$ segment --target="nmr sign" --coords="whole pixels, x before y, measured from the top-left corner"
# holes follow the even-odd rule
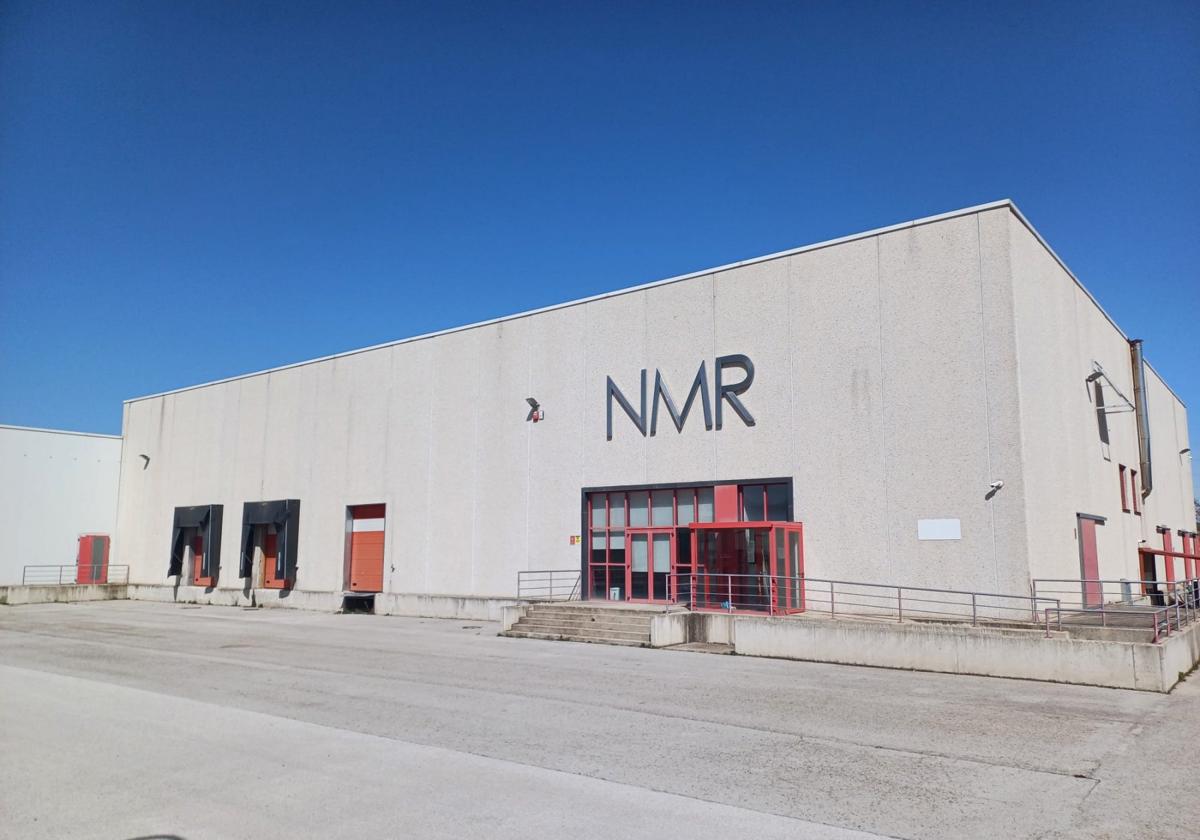
[[[652,404],[647,428],[647,369],[640,372],[640,410],[636,411],[609,375],[606,379],[607,440],[613,438],[613,405],[614,399],[644,437],[656,435],[660,404],[664,405],[678,433],[682,431],[688,415],[699,395],[706,430],[714,429],[713,406],[711,401],[705,362],[702,361],[684,402],[682,411],[678,410],[660,370],[655,371]],[[755,420],[738,396],[749,389],[754,379],[754,365],[747,356],[739,354],[716,357],[714,364],[715,428],[721,430],[723,423],[723,407],[727,403],[747,426],[755,426]],[[726,381],[728,368],[740,368],[743,373],[742,380],[732,383]]]

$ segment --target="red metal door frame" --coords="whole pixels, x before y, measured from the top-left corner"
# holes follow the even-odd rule
[[[779,609],[780,594],[776,592],[770,608],[771,612],[801,612],[805,609],[803,523],[775,521],[755,521],[694,523],[690,531],[692,563],[692,587],[703,591],[702,602],[708,604],[711,600],[709,585],[711,576],[725,573],[701,570],[700,559],[699,534],[703,532],[714,532],[745,529],[767,531],[769,574],[776,586],[786,586],[783,596],[783,607]],[[783,551],[787,551],[791,537],[795,536],[797,543],[796,581],[783,579],[787,577],[783,562],[784,558],[778,555],[776,540],[778,534],[783,534]]]
[[[771,572],[778,588],[782,588],[782,592],[776,594],[777,606],[782,593],[783,613],[802,612],[805,608],[804,575],[804,547],[802,523],[775,523],[772,528],[771,541]],[[796,538],[797,552],[795,575],[794,580],[788,573],[786,559],[792,537]],[[785,557],[777,557],[777,546],[776,533],[782,534]]]
[[[109,543],[109,535],[97,534],[83,534],[78,539],[76,567],[76,584],[107,583],[107,574]]]
[[[627,601],[639,603],[670,603],[676,596],[674,582],[677,566],[677,543],[676,528],[672,526],[656,526],[644,527],[626,527],[625,542],[625,592]],[[645,535],[647,546],[647,598],[636,598],[632,597],[633,553],[633,538],[638,535]],[[659,535],[667,535],[670,541],[670,560],[666,580],[666,589],[660,598],[655,598],[653,545],[654,537]]]
[[[1098,554],[1096,535],[1096,527],[1105,523],[1103,518],[1081,513],[1077,515],[1077,525],[1081,571],[1081,578],[1083,582],[1083,603],[1085,608],[1091,606],[1101,606],[1103,601],[1102,583],[1099,583]]]

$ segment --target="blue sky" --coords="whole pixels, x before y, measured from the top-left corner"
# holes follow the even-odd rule
[[[119,433],[122,399],[505,314],[1010,196],[1128,333],[1146,339],[1147,356],[1191,408],[1191,439],[1200,444],[1200,9],[1197,3],[823,3],[552,4],[7,2],[0,6],[0,422]]]

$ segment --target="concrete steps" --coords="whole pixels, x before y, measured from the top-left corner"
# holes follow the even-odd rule
[[[522,618],[502,635],[518,638],[571,641],[630,646],[650,646],[650,628],[655,612],[646,610],[555,604],[531,604]]]

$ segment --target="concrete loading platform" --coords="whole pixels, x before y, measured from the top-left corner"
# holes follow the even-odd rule
[[[1200,624],[1194,623],[1154,642],[1150,630],[1127,627],[1104,627],[1086,623],[1046,629],[1029,625],[964,623],[926,620],[890,620],[858,616],[832,618],[815,614],[775,617],[668,609],[661,605],[613,606],[574,602],[543,602],[504,607],[502,619],[502,636],[667,648],[706,645],[712,650],[745,655],[855,665],[1027,679],[1162,692],[1167,692],[1200,661]]]

